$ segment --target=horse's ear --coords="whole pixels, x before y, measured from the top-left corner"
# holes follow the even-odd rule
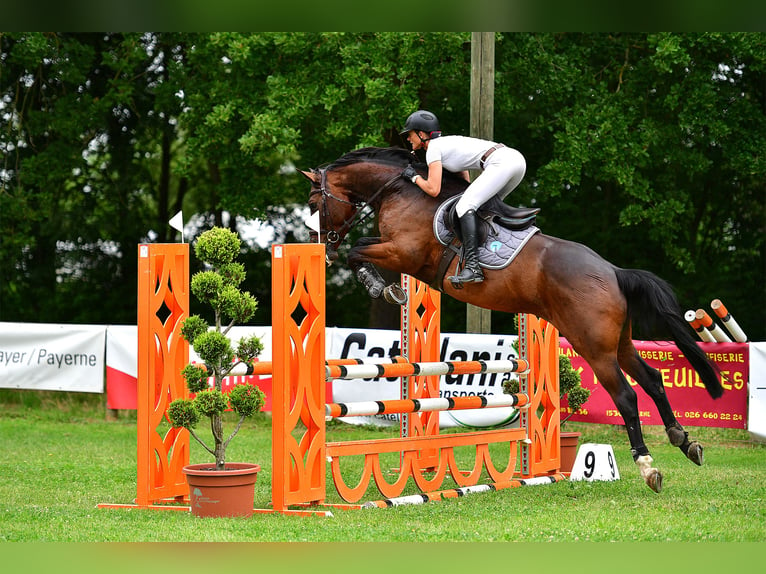
[[[301,174],[313,183],[317,183],[318,181],[318,174],[314,171],[313,170],[309,172],[301,170],[298,170]]]

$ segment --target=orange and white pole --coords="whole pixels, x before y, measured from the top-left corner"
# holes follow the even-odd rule
[[[731,339],[726,334],[713,320],[704,309],[698,309],[696,312],[696,317],[701,323],[711,334],[714,338],[716,342],[731,342]]]
[[[715,342],[715,340],[711,333],[703,326],[700,320],[696,318],[696,314],[694,310],[688,310],[684,316],[687,321],[695,331],[703,342]]]
[[[711,307],[714,312],[720,319],[726,328],[731,334],[736,342],[747,342],[747,337],[738,324],[731,315],[720,299],[714,299],[711,303]]]

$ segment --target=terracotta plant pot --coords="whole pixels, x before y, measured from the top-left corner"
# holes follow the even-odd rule
[[[183,470],[189,485],[191,509],[192,514],[199,517],[248,517],[253,514],[254,500],[254,485],[261,467],[255,464],[241,463],[227,463],[223,471],[215,470],[215,466],[208,463],[184,466]]]
[[[575,462],[577,453],[579,438],[581,436],[581,432],[560,432],[560,443],[561,447],[560,454],[560,471],[564,473],[571,473],[573,467]]]

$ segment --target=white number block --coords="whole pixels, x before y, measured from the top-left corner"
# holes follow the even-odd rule
[[[569,480],[604,481],[618,480],[620,477],[618,468],[615,459],[612,446],[608,444],[603,444],[585,443],[580,446],[570,475]]]

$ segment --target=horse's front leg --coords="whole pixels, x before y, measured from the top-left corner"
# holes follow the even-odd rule
[[[404,305],[407,300],[406,294],[400,285],[394,283],[387,285],[377,269],[365,254],[365,248],[381,244],[381,239],[377,237],[364,237],[359,239],[349,252],[348,261],[349,266],[354,273],[357,279],[365,288],[371,298],[378,298],[382,295],[387,302],[398,305]]]

